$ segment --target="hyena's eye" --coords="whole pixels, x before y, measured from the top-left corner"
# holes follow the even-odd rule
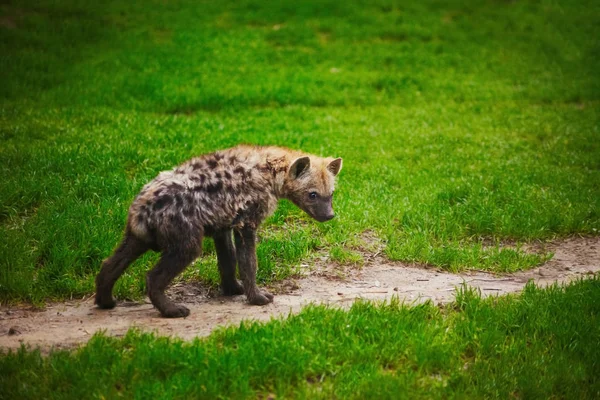
[[[309,194],[309,198],[314,200],[315,199],[319,196],[318,195],[316,192],[310,192]]]

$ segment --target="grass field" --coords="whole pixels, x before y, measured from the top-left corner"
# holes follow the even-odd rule
[[[93,292],[93,277],[120,239],[129,203],[142,186],[155,175],[195,155],[240,143],[277,144],[323,155],[342,156],[345,161],[334,204],[339,218],[321,226],[285,202],[261,231],[259,282],[265,283],[294,274],[299,263],[318,250],[330,253],[334,261],[357,260],[361,233],[369,229],[385,241],[388,258],[430,264],[453,270],[468,268],[510,271],[540,264],[549,254],[530,254],[500,245],[577,234],[596,234],[600,226],[600,159],[599,128],[600,8],[597,2],[503,1],[410,2],[374,1],[335,2],[318,0],[292,4],[284,1],[178,2],[147,1],[133,2],[25,1],[0,3],[0,174],[0,303],[80,296]],[[118,297],[139,297],[143,292],[143,274],[157,258],[151,254],[134,265],[117,285]],[[215,285],[218,277],[212,243],[206,243],[206,257],[185,275]]]
[[[600,228],[600,3],[596,1],[343,1],[96,1],[0,1],[0,303],[34,302],[89,295],[100,264],[120,240],[129,203],[147,180],[192,156],[241,143],[274,144],[345,159],[334,202],[338,218],[320,225],[285,201],[259,232],[259,284],[280,280],[295,273],[299,264],[318,254],[329,254],[334,262],[360,263],[363,232],[382,238],[387,258],[438,266],[451,271],[472,268],[506,272],[533,267],[552,255],[525,253],[519,244],[577,234],[597,235]],[[451,307],[357,304],[348,312],[318,306],[265,325],[248,323],[216,332],[207,339],[187,343],[132,331],[121,340],[97,335],[84,348],[43,357],[34,350],[0,355],[0,398],[209,398],[220,397],[381,398],[600,398],[600,279],[596,278],[542,291],[530,285],[522,296],[483,300],[466,289]],[[144,293],[144,273],[157,258],[150,253],[134,264],[116,285],[117,298],[140,298]],[[204,256],[183,277],[216,286],[218,275],[212,242],[206,240]]]
[[[388,399],[509,398],[545,399],[552,398],[592,399],[600,396],[600,309],[600,279],[596,277],[561,289],[540,290],[530,284],[521,296],[482,300],[476,293],[462,290],[452,308],[440,309],[430,303],[411,307],[394,302],[383,305],[357,303],[347,312],[322,306],[305,308],[300,314],[265,324],[249,323],[215,332],[208,339],[186,342],[130,331],[122,340],[96,334],[86,346],[75,351],[57,351],[44,358],[39,352],[22,350],[0,357],[0,385],[6,398],[30,399],[49,398],[73,399],[90,398],[324,398]]]

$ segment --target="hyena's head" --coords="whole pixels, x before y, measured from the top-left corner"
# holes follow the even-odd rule
[[[342,167],[342,158],[335,159],[329,158],[325,159],[316,157],[303,156],[294,160],[291,164],[287,172],[284,183],[284,188],[287,198],[313,218],[320,222],[324,222],[331,219],[335,216],[332,205],[332,200],[335,182],[335,178],[339,173]]]

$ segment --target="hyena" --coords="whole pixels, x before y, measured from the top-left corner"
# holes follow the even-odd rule
[[[163,317],[185,317],[189,315],[189,309],[170,300],[164,293],[169,283],[201,254],[203,236],[210,236],[214,239],[223,294],[230,296],[245,293],[250,304],[265,305],[273,300],[273,295],[265,291],[260,291],[256,284],[256,234],[258,226],[276,209],[279,198],[289,199],[310,216],[320,222],[328,221],[334,217],[332,202],[335,180],[342,167],[342,158],[322,158],[292,150],[276,147],[240,146],[191,159],[173,170],[161,172],[154,180],[146,184],[130,206],[124,238],[112,256],[105,260],[97,277],[95,303],[101,308],[109,309],[116,305],[112,292],[114,284],[130,264],[148,250],[161,252],[160,260],[148,274],[146,279],[148,296]],[[236,264],[242,281],[236,280]]]

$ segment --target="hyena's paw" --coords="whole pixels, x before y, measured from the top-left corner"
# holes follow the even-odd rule
[[[116,300],[111,296],[113,295],[105,296],[104,296],[97,294],[95,298],[95,304],[101,309],[113,309],[116,305]]]
[[[244,294],[244,290],[243,286],[240,282],[236,280],[235,283],[223,284],[222,285],[222,294],[225,296],[232,296]]]
[[[162,317],[167,318],[184,318],[190,315],[190,310],[186,307],[182,305],[173,303],[168,305],[164,310],[161,310]]]
[[[265,305],[272,302],[274,298],[274,296],[268,292],[264,291],[265,292],[258,292],[253,296],[249,299],[249,303],[253,305]]]

